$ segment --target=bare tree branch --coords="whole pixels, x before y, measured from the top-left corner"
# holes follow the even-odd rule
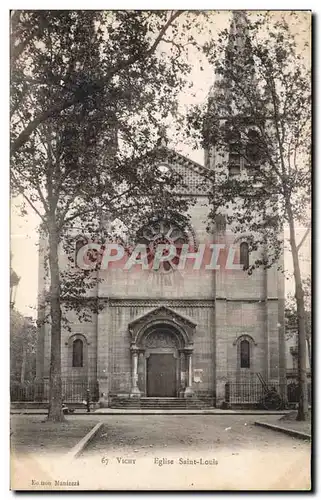
[[[25,193],[25,189],[24,189],[16,178],[14,173],[12,171],[11,173],[11,177],[18,190],[23,197],[35,212],[43,222],[46,226],[48,228],[47,222],[46,219],[39,211],[35,206],[28,196]]]

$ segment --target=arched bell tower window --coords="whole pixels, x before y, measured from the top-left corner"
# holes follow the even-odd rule
[[[240,245],[240,264],[243,265],[243,269],[248,269],[249,267],[249,246],[247,242],[242,242]]]
[[[229,176],[232,177],[238,176],[240,174],[241,166],[241,140],[240,133],[234,130],[230,132],[228,136],[229,150],[229,158],[228,162],[229,172]]]
[[[261,157],[260,148],[260,135],[258,131],[254,129],[250,129],[247,134],[247,141],[245,151],[245,161],[246,165],[245,166],[247,170],[250,175],[254,175],[254,174],[259,166]]]
[[[83,367],[83,342],[81,339],[77,339],[73,341],[72,350],[72,366],[75,367]]]
[[[240,367],[243,368],[250,368],[250,344],[248,340],[242,340],[240,343]]]

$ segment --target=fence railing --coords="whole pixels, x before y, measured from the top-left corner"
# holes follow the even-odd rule
[[[289,403],[297,403],[299,400],[299,387],[297,383],[292,382],[285,385],[272,383],[268,384],[265,389],[262,384],[250,381],[248,382],[228,382],[225,386],[225,401],[230,404],[252,404],[257,405],[261,404],[269,391],[275,392],[281,396],[281,398]],[[311,383],[308,383],[308,400],[311,405]]]
[[[260,383],[255,383],[251,382],[228,382],[225,386],[225,401],[230,404],[251,404],[257,405],[261,403],[267,392]],[[95,402],[99,400],[99,390],[98,381],[74,381],[62,380],[62,386],[63,402],[68,403],[82,403],[86,401],[89,393],[90,401]],[[45,402],[49,401],[49,380],[40,383],[36,382],[22,384],[19,382],[11,382],[10,391],[11,402],[24,402],[40,401]],[[299,399],[299,388],[297,383],[290,381],[285,387],[280,384],[267,384],[268,390],[274,390],[282,396],[286,394],[287,403],[298,403]],[[311,405],[311,383],[308,383],[308,400]]]
[[[288,382],[287,387],[287,398],[289,403],[298,403],[299,401],[299,394],[300,396],[299,390],[299,386],[297,382]],[[312,391],[310,382],[309,381],[307,385],[308,393],[308,401],[310,405],[312,401],[312,397],[311,392]]]
[[[263,386],[259,383],[249,382],[228,382],[225,387],[225,395],[227,403],[236,404],[259,404],[263,399],[266,393],[266,391]],[[279,393],[283,394],[283,389],[280,385],[272,384],[268,385],[268,389],[274,389]]]
[[[68,403],[82,403],[86,401],[88,396],[88,389],[89,391],[90,401],[95,402],[99,400],[99,389],[97,380],[88,382],[84,381],[62,381],[62,386],[63,402]],[[11,402],[17,402],[24,401],[28,402],[35,401],[40,401],[44,402],[49,401],[49,381],[35,382],[22,384],[18,382],[12,382],[10,386],[10,394]]]

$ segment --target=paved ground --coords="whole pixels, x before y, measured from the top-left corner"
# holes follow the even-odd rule
[[[32,488],[30,472],[26,468],[34,467],[35,480],[51,481],[51,485],[36,485],[41,489],[51,489],[55,480],[79,481],[79,486],[74,489],[164,489],[209,489],[213,490],[232,489],[241,490],[254,489],[309,490],[310,480],[310,444],[276,432],[254,426],[254,420],[266,421],[266,416],[212,415],[133,415],[127,416],[97,415],[97,418],[91,418],[92,423],[103,421],[104,425],[101,431],[81,457],[72,463],[65,463],[62,458],[57,462],[52,459],[25,464],[20,463],[20,484],[25,484],[25,488]],[[88,422],[88,416],[79,416],[76,422]],[[268,416],[270,423],[276,423],[279,417]]]
[[[295,430],[301,432],[311,435],[312,427],[310,419],[306,421],[298,421],[294,418],[288,420],[283,418],[277,417],[270,415],[263,416],[265,417],[260,416],[257,420],[261,421],[289,429]],[[296,411],[295,416],[296,418]]]
[[[80,441],[84,435],[88,433],[97,422],[97,419],[73,417],[66,417],[66,422],[61,424],[57,424],[50,422],[46,422],[46,415],[12,415],[11,418],[10,432],[11,450],[16,453],[22,454],[51,454],[56,453],[60,455],[66,452]]]

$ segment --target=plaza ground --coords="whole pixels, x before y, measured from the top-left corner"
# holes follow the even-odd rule
[[[279,416],[228,415],[112,415],[70,416],[62,427],[42,422],[45,417],[38,415],[13,415],[12,420],[12,436],[15,482],[19,468],[27,487],[32,488],[26,466],[32,467],[33,474],[51,482],[56,478],[80,482],[78,489],[162,489],[250,489],[307,490],[310,486],[310,443],[254,425],[255,420],[279,424]],[[99,433],[79,458],[72,463],[64,463],[63,456],[77,441],[73,436],[75,428],[84,434],[99,421],[104,423]],[[35,437],[31,449],[27,445],[27,434],[20,431],[27,426]],[[47,431],[41,434],[47,437],[40,439],[36,428],[43,430],[48,426]]]
[[[258,418],[257,421],[263,421],[270,424],[279,426],[283,428],[289,429],[310,435],[312,434],[311,412],[309,409],[309,415],[306,421],[296,421],[297,411],[295,410],[275,420],[275,416],[265,416],[264,419]]]
[[[79,442],[91,429],[97,422],[95,419],[77,417],[77,419],[71,418],[66,418],[66,422],[59,424],[46,421],[46,415],[11,415],[10,435],[11,449],[14,453],[25,454],[39,454],[43,455],[52,454],[60,454],[65,453]]]

